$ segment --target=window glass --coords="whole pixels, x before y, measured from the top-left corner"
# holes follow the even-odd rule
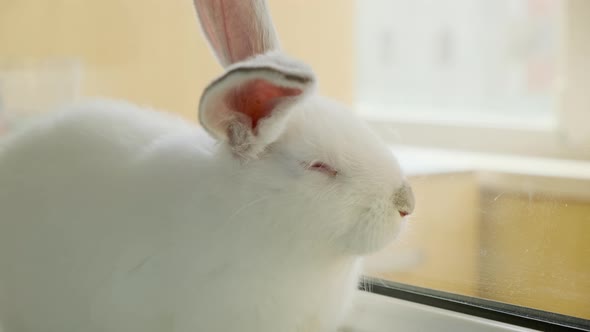
[[[417,201],[415,214],[411,217],[398,241],[369,259],[370,275],[407,284],[528,307],[582,318],[590,319],[590,266],[587,259],[590,252],[590,163],[565,161],[557,163],[510,156],[484,156],[476,161],[472,153],[427,151],[409,149],[398,154],[410,172],[409,179],[413,186]],[[460,160],[454,169],[448,167],[448,160]],[[429,169],[418,170],[418,165],[430,164]],[[519,167],[507,168],[510,163],[518,163]]]
[[[552,121],[555,104],[560,35],[560,2],[548,0],[445,0],[372,0],[357,2],[356,18],[358,26],[356,42],[357,50],[357,101],[360,112],[375,117],[388,118],[397,117],[446,122],[455,119],[494,123],[501,120]]]
[[[389,132],[406,134],[396,141],[422,141],[421,147],[401,146],[394,149],[407,172],[417,198],[417,207],[400,240],[368,261],[371,275],[408,284],[590,319],[590,161],[580,156],[577,161],[453,150],[453,132],[440,133],[427,129],[415,134],[402,130],[403,122],[395,122],[390,119],[410,119],[416,122],[469,125],[470,121],[490,125],[515,122],[555,125],[561,110],[558,106],[560,84],[568,86],[574,82],[559,82],[565,78],[562,64],[565,40],[575,44],[565,33],[589,36],[588,30],[564,30],[564,17],[570,17],[570,22],[580,22],[581,16],[571,16],[575,1],[543,0],[373,0],[357,1],[356,70],[356,102],[359,112],[376,123],[389,123]],[[427,147],[424,139],[415,139],[414,135],[444,135],[449,150],[438,150]],[[470,139],[494,142],[505,140],[501,134],[485,136],[476,134]],[[577,121],[590,121],[590,114],[586,112],[578,116]],[[582,46],[570,46],[569,50],[577,50]],[[529,152],[533,151],[535,142],[531,142]],[[466,145],[458,141],[455,148]],[[554,141],[562,143],[555,134]]]

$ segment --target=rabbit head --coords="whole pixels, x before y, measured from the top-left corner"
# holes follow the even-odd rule
[[[225,68],[225,73],[206,88],[200,101],[199,112],[201,125],[222,144],[222,150],[239,165],[239,171],[259,197],[263,191],[267,194],[266,204],[284,219],[296,224],[321,242],[340,252],[352,255],[364,255],[381,248],[395,237],[405,216],[414,210],[414,198],[410,187],[404,179],[399,166],[390,149],[348,108],[315,93],[316,79],[312,70],[306,65],[282,53],[264,0],[194,0],[203,31],[219,61]]]

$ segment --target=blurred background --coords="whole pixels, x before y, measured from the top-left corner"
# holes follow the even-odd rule
[[[39,104],[33,108],[39,111],[50,109],[58,98],[64,100],[86,96],[101,96],[126,99],[141,104],[180,114],[190,120],[195,120],[200,93],[209,82],[222,72],[201,35],[191,0],[106,0],[102,1],[82,0],[0,0],[0,83],[7,88],[0,88],[2,98],[14,100],[11,105],[4,105],[5,113],[20,113],[12,109],[23,107],[14,103],[29,103],[28,95],[32,94],[49,101],[44,105]],[[351,104],[353,99],[354,46],[353,1],[320,1],[268,1],[286,51],[313,64],[320,78],[323,92]],[[61,78],[49,77],[57,72],[61,72]],[[19,86],[19,95],[9,86]],[[56,94],[62,97],[48,97]]]
[[[590,0],[268,0],[285,51],[309,63],[318,74],[321,92],[348,104],[391,144],[415,189],[417,209],[398,242],[369,259],[370,275],[418,286],[489,299],[590,319],[590,101]],[[0,135],[15,129],[29,118],[84,97],[120,98],[180,115],[194,122],[201,90],[221,72],[198,29],[191,0],[52,0],[0,0]],[[392,254],[402,258],[391,261]]]
[[[358,53],[357,66],[357,97],[366,112],[384,116],[393,115],[442,121],[478,121],[525,120],[546,123],[553,120],[552,111],[556,104],[562,21],[562,9],[560,1],[478,0],[415,1],[393,0],[358,2],[357,48],[364,50]]]

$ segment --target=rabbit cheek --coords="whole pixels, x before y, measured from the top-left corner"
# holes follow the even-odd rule
[[[397,216],[391,213],[393,210],[387,202],[377,202],[377,204],[360,212],[357,217],[353,220],[354,224],[348,229],[342,243],[347,253],[357,255],[365,255],[370,254],[383,248],[393,241],[399,232],[401,219]]]

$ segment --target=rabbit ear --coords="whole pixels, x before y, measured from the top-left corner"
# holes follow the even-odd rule
[[[255,157],[269,145],[277,139],[284,129],[289,111],[294,104],[302,100],[315,86],[315,79],[313,73],[303,64],[289,60],[283,56],[266,55],[255,58],[232,67],[221,77],[209,85],[202,95],[199,108],[200,123],[214,136],[219,139],[227,142],[235,154],[244,157]]]
[[[279,50],[280,46],[265,0],[193,0],[203,31],[222,66],[225,67],[253,56],[262,54],[274,50]]]

